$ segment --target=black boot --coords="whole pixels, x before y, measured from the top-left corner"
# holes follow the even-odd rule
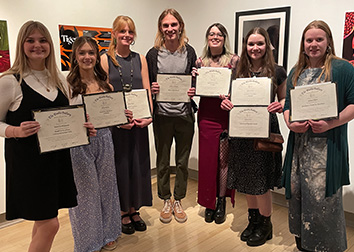
[[[270,219],[270,215],[269,217],[262,216],[264,215],[259,215],[259,217],[258,224],[249,238],[248,237],[247,244],[249,246],[258,246],[262,245],[268,240],[272,239],[272,224]]]
[[[214,218],[215,210],[207,208],[205,210],[205,222],[210,223],[214,221]]]
[[[298,250],[301,251],[309,252],[311,251],[302,248],[301,241],[301,237],[299,237],[295,236],[296,245]]]
[[[224,222],[225,222],[226,218],[226,201],[225,197],[218,197],[217,202],[216,210],[215,212],[214,219],[216,224],[220,224]]]
[[[249,223],[245,230],[242,232],[240,237],[241,241],[247,241],[250,236],[253,232],[258,223],[258,219],[260,214],[259,211],[259,209],[248,209],[249,214],[248,215],[248,219]]]

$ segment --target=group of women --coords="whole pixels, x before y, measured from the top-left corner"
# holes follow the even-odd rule
[[[145,57],[130,50],[130,46],[135,43],[136,29],[133,20],[126,16],[118,16],[113,23],[112,41],[106,54],[100,57],[97,42],[86,36],[77,38],[73,46],[70,72],[66,81],[56,68],[52,39],[46,27],[39,22],[29,21],[23,25],[18,34],[15,60],[12,67],[0,77],[0,135],[5,138],[6,180],[6,219],[22,218],[34,221],[31,242],[28,251],[49,251],[59,227],[57,216],[59,208],[68,208],[75,242],[75,251],[115,250],[117,236],[146,230],[146,225],[138,211],[142,206],[152,206],[149,147],[147,127],[152,119],[134,118],[133,111],[125,110],[129,123],[118,127],[97,129],[89,121],[84,124],[90,135],[90,145],[39,154],[36,137],[41,125],[32,119],[32,109],[57,107],[82,103],[82,95],[113,91],[130,91],[134,89],[147,89],[153,101],[152,107],[156,154],[158,197],[165,202],[160,215],[161,222],[168,223],[174,218],[181,223],[188,220],[181,203],[186,194],[188,171],[188,161],[194,133],[194,112],[198,109],[199,148],[198,203],[205,207],[205,222],[224,223],[226,216],[226,197],[230,197],[234,204],[234,190],[246,194],[249,224],[239,237],[250,246],[260,246],[272,237],[272,225],[270,217],[272,212],[271,189],[284,186],[289,203],[289,220],[290,232],[295,235],[296,245],[300,251],[344,251],[346,247],[345,222],[342,203],[342,186],[349,184],[347,123],[354,118],[354,69],[348,62],[335,56],[332,33],[324,21],[313,21],[303,30],[298,61],[287,77],[284,69],[275,63],[269,36],[263,28],[256,27],[247,33],[240,57],[230,52],[227,30],[221,23],[214,23],[207,29],[202,57],[197,58],[194,50],[188,43],[183,19],[175,9],[167,9],[159,17],[155,44]],[[201,67],[226,67],[232,70],[232,78],[267,77],[271,79],[273,90],[272,101],[267,108],[271,116],[271,132],[280,133],[276,113],[284,113],[284,119],[290,131],[282,178],[281,153],[254,150],[252,139],[227,138],[229,112],[234,107],[228,96],[200,97],[199,110],[193,100],[195,93],[194,81]],[[330,120],[289,121],[289,94],[291,89],[297,86],[319,83],[325,81],[337,82],[339,118]],[[187,92],[192,102],[159,103],[154,98],[161,90],[156,76],[161,73],[184,73],[193,75],[193,85]],[[170,155],[173,138],[176,144],[176,177],[173,196],[170,190]]]

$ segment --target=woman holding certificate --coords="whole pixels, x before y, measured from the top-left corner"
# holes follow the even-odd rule
[[[78,252],[95,251],[100,251],[102,247],[107,250],[113,250],[116,246],[116,240],[121,233],[121,220],[120,207],[117,183],[115,174],[114,151],[111,132],[109,128],[102,128],[97,130],[97,136],[90,138],[90,145],[76,147],[71,149],[71,154],[75,183],[77,188],[78,194],[77,198],[78,206],[69,209],[69,213],[75,244],[74,251]],[[98,46],[96,41],[89,37],[84,36],[76,38],[72,48],[71,67],[67,78],[71,91],[71,104],[82,104],[82,95],[87,94],[92,94],[112,91],[113,87],[107,83],[107,75],[100,65],[100,59]]]
[[[228,178],[228,188],[236,189],[239,192],[246,194],[249,216],[248,215],[249,223],[247,227],[241,234],[240,239],[247,242],[248,246],[258,246],[263,244],[268,240],[272,238],[272,224],[270,218],[272,211],[272,201],[270,189],[274,189],[274,187],[280,187],[281,173],[281,152],[260,151],[254,149],[254,139],[246,138],[231,138],[230,141]],[[286,78],[286,72],[283,68],[275,64],[268,34],[263,28],[256,27],[249,31],[245,38],[245,43],[243,44],[241,58],[237,68],[237,78],[264,77],[270,78],[273,88],[273,92],[270,105],[266,109],[271,113],[270,118],[270,131],[273,133],[280,133],[278,122],[276,114],[282,112],[285,98]],[[226,110],[230,110],[234,107],[230,100],[226,99],[222,102],[221,107]],[[276,95],[279,101],[274,101]]]
[[[31,241],[28,252],[41,251],[46,252],[50,251],[54,238],[59,228],[58,216],[58,209],[77,206],[76,193],[69,148],[40,154],[37,141],[37,133],[42,125],[32,119],[32,109],[60,107],[69,105],[67,94],[65,78],[59,72],[56,66],[54,47],[49,31],[42,23],[35,21],[28,21],[20,29],[17,40],[15,60],[12,67],[0,77],[0,135],[5,138],[6,182],[6,218],[10,220],[21,218],[34,221]]]
[[[164,206],[160,214],[160,220],[165,223],[171,222],[173,214],[178,223],[187,221],[187,216],[182,207],[181,201],[186,195],[188,172],[188,164],[194,132],[194,113],[192,109],[191,101],[187,95],[188,90],[184,90],[184,95],[188,100],[188,102],[177,101],[175,102],[158,102],[155,98],[154,109],[154,125],[155,146],[157,154],[156,166],[157,170],[158,195],[160,199],[164,200]],[[196,58],[195,50],[188,43],[183,20],[179,13],[173,9],[166,9],[160,16],[158,20],[158,30],[154,47],[150,49],[147,55],[147,59],[149,70],[149,76],[153,94],[160,95],[160,86],[165,83],[157,83],[157,75],[162,73],[175,74],[191,74]],[[175,201],[171,200],[170,181],[170,155],[173,139],[175,140],[176,146],[176,173],[174,190],[173,195]],[[191,84],[191,78],[189,78],[189,89]]]
[[[342,200],[342,186],[349,184],[348,148],[347,137],[347,123],[354,118],[354,68],[346,61],[335,56],[333,38],[329,26],[323,21],[314,20],[305,27],[302,36],[299,57],[297,63],[290,72],[287,83],[287,93],[284,111],[284,119],[290,131],[284,166],[283,184],[286,189],[286,196],[289,201],[289,224],[290,232],[295,235],[296,244],[300,251],[343,251],[347,249],[345,221]],[[302,89],[311,84],[320,85],[321,82],[332,82],[337,84],[337,103],[339,115],[336,119],[317,120],[291,121],[290,90],[298,87]],[[291,106],[301,106],[295,103]]]
[[[122,232],[126,234],[132,234],[136,231],[146,231],[146,225],[139,215],[138,209],[143,206],[151,206],[152,202],[149,146],[147,126],[152,122],[151,118],[146,119],[134,118],[131,123],[118,127],[113,127],[112,132],[113,140],[115,151],[115,160],[122,218]],[[113,23],[112,39],[107,54],[101,55],[101,63],[103,68],[109,75],[109,81],[117,91],[129,92],[133,89],[147,89],[150,100],[150,89],[147,65],[145,57],[135,52],[131,52],[130,45],[135,43],[136,31],[134,22],[130,17],[124,16],[118,16]]]
[[[227,189],[226,185],[227,171],[227,144],[228,112],[221,109],[220,106],[222,100],[218,97],[201,97],[200,100],[198,115],[199,136],[198,181],[198,203],[206,208],[205,213],[205,221],[220,224],[224,222],[226,218],[226,201],[225,196],[230,196],[234,204],[234,192]],[[240,57],[231,53],[229,42],[228,33],[225,27],[219,23],[214,23],[207,29],[205,37],[205,44],[202,55],[196,62],[197,67],[224,67],[232,69],[232,76],[234,77],[236,73],[236,67]]]

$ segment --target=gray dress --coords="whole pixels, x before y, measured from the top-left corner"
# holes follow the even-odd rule
[[[147,127],[143,128],[134,127],[130,130],[114,127],[112,129],[112,133],[115,152],[115,160],[118,186],[120,197],[121,210],[127,213],[132,206],[137,210],[142,206],[152,206],[151,175],[151,171],[149,149],[148,131]],[[108,56],[109,72],[109,79],[111,83],[116,91],[122,91],[122,82],[132,84],[133,89],[143,89],[141,73],[141,63],[139,54],[132,52],[128,57],[124,58],[116,56],[117,61],[121,67],[120,69],[114,65]],[[121,75],[119,70],[121,70]]]
[[[326,132],[321,134],[315,134],[309,129],[306,133],[296,133],[291,174],[291,184],[292,196],[289,202],[289,224],[290,232],[295,235],[301,237],[301,246],[305,249],[311,251],[333,251],[338,252],[343,251],[347,248],[345,222],[342,200],[342,188],[339,189],[335,195],[325,198],[326,176],[327,146],[327,141]],[[314,69],[306,69],[299,77],[297,86],[312,84],[317,82],[322,69],[316,68]]]

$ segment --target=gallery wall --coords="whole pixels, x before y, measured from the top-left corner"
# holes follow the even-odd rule
[[[178,10],[184,19],[188,36],[190,40],[190,44],[196,49],[197,55],[201,54],[204,43],[204,37],[207,27],[214,22],[220,22],[227,27],[230,37],[230,45],[234,46],[235,26],[235,12],[250,10],[291,6],[289,37],[288,69],[295,64],[299,51],[300,38],[303,28],[311,21],[315,19],[325,20],[331,27],[335,42],[335,48],[337,55],[341,56],[342,48],[342,38],[345,12],[352,10],[352,0],[340,0],[336,1],[326,0],[300,0],[296,1],[288,0],[277,1],[273,0],[252,1],[230,0],[221,0],[217,1],[207,0],[181,0],[177,1],[171,0],[107,0],[103,1],[89,0],[63,0],[59,1],[47,0],[30,0],[26,1],[16,0],[0,0],[0,20],[7,20],[8,26],[11,62],[13,62],[15,51],[16,36],[21,25],[28,20],[37,20],[43,22],[51,32],[54,42],[59,66],[60,53],[59,48],[59,33],[58,24],[71,25],[106,27],[111,27],[114,18],[119,15],[127,15],[133,18],[136,24],[138,36],[132,50],[145,54],[152,47],[157,29],[157,18],[165,8],[174,8]],[[5,212],[5,172],[3,154],[3,148],[0,148],[0,214]],[[354,185],[344,188],[344,200],[345,210],[354,213]],[[197,126],[189,165],[191,169],[197,170],[198,146],[198,133]],[[350,162],[354,164],[354,123],[350,123],[349,127],[350,157]],[[156,157],[151,127],[150,128],[150,142],[151,164],[154,168]],[[280,115],[282,133],[286,138],[288,133]],[[0,139],[0,146],[3,146],[3,139]],[[170,159],[174,162],[173,154]]]

